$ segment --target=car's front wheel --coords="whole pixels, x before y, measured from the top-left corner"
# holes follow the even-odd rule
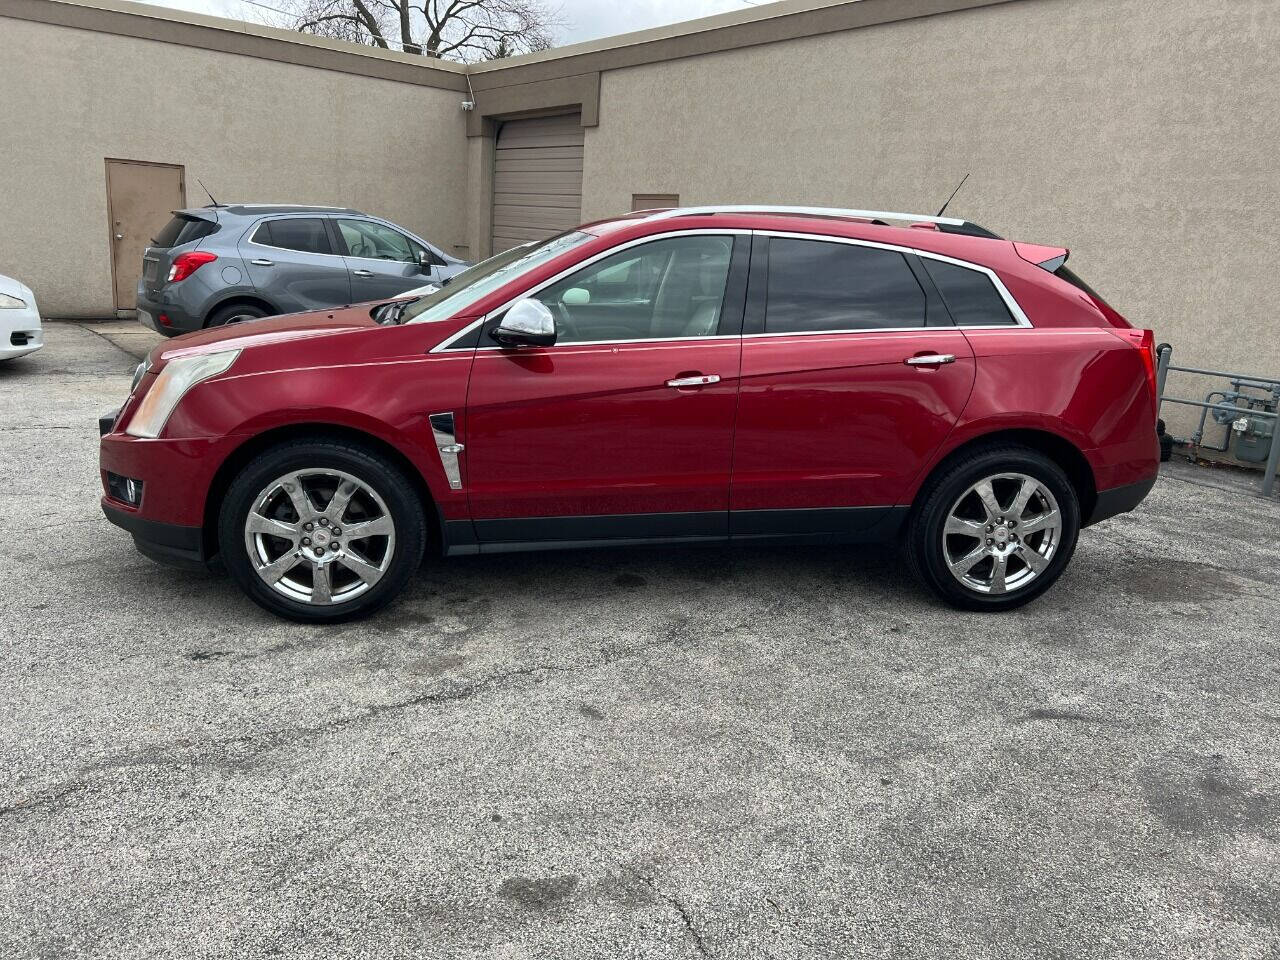
[[[1074,552],[1080,526],[1080,507],[1075,489],[1063,470],[1043,453],[1023,446],[1003,445],[977,449],[952,463],[923,490],[908,527],[906,546],[909,563],[919,579],[935,594],[954,606],[970,610],[999,611],[1022,606],[1044,593],[1062,573]]]
[[[366,616],[389,602],[401,591],[420,564],[427,536],[421,500],[399,466],[375,451],[357,445],[325,440],[291,442],[271,449],[252,461],[233,481],[222,504],[219,521],[219,546],[228,571],[255,602],[276,614],[302,622],[337,622]]]

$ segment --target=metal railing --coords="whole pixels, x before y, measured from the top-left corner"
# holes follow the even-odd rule
[[[1213,411],[1230,409],[1231,405],[1222,402],[1216,403],[1165,396],[1165,387],[1167,376],[1170,371],[1221,378],[1240,385],[1269,389],[1280,387],[1280,380],[1199,368],[1175,366],[1170,363],[1172,348],[1169,344],[1161,344],[1157,351],[1157,389],[1159,404],[1175,403]],[[1263,472],[1261,496],[1271,496],[1275,487],[1277,469],[1280,465],[1280,423],[1278,421],[1272,435],[1270,448]],[[1241,408],[1240,413],[1251,417],[1280,421],[1280,414],[1274,411]]]

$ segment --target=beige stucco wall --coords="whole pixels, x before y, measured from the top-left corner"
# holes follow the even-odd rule
[[[480,68],[482,88],[501,70],[519,85],[530,60],[563,61],[565,76],[600,69],[598,126],[587,128],[583,212],[588,219],[627,210],[632,193],[678,193],[684,202],[792,202],[932,212],[966,172],[974,174],[951,210],[1017,239],[1071,246],[1072,265],[1132,320],[1173,343],[1183,364],[1280,375],[1280,337],[1270,311],[1280,294],[1272,252],[1280,247],[1280,55],[1280,4],[1273,0],[1017,0],[969,10],[630,67],[609,67],[637,44],[635,37],[592,43],[588,64],[580,48]],[[389,217],[458,252],[485,253],[491,212],[492,138],[467,136],[459,91],[286,62],[107,33],[0,17],[7,56],[0,58],[0,269],[32,284],[47,315],[103,315],[112,309],[104,157],[185,164],[190,204],[202,203],[197,176],[225,200],[347,204]],[[380,70],[388,56],[315,40],[358,62]],[[730,34],[691,24],[686,52]],[[780,24],[802,3],[747,13]],[[1207,383],[1173,380],[1177,393],[1203,394]],[[283,35],[263,42],[264,57],[289,47]],[[155,19],[158,8],[146,7],[129,16]],[[1187,414],[1169,417],[1185,433]],[[236,24],[202,19],[227,32]]]
[[[1152,326],[1182,363],[1280,375],[1280,329],[1273,310],[1280,297],[1280,109],[1280,4],[1273,0],[1022,0],[997,6],[603,73],[599,126],[586,131],[583,216],[596,219],[628,208],[632,193],[679,193],[683,202],[797,202],[934,213],[966,171],[974,174],[949,212],[972,219],[1012,238],[1070,246],[1073,267],[1137,325]]]
[[[108,157],[180,164],[186,167],[188,205],[207,203],[195,179],[202,178],[221,202],[277,202],[348,205],[397,221],[459,255],[467,239],[465,196],[468,150],[458,92],[185,46],[0,17],[5,54],[0,60],[0,224],[0,273],[14,274],[32,287],[46,316],[102,316],[113,310],[104,160]]]

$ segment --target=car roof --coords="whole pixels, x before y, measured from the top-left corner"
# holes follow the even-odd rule
[[[678,222],[682,224],[691,219],[698,219],[704,224],[729,220],[740,223],[739,218],[761,218],[761,227],[776,226],[776,218],[795,218],[821,221],[855,223],[886,227],[903,226],[920,227],[947,234],[996,239],[1003,239],[986,228],[967,220],[937,215],[822,207],[758,204],[735,204],[638,210],[625,215],[589,224],[593,232],[604,232],[639,222]]]
[[[351,208],[328,206],[291,204],[232,204],[228,205],[214,205],[177,211],[175,212],[197,215],[206,215],[210,211],[224,212],[238,216],[255,216],[296,213],[303,214],[333,213],[366,216],[362,211]]]
[[[780,231],[851,239],[931,252],[993,267],[1015,256],[1012,244],[987,229],[966,220],[936,216],[827,208],[759,205],[736,205],[643,210],[581,227],[585,232],[622,241],[654,233],[689,230]]]

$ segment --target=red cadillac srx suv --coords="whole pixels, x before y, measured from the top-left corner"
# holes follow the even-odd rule
[[[153,560],[205,564],[217,557],[254,601],[283,617],[316,622],[350,619],[380,608],[402,590],[425,556],[627,544],[715,542],[899,543],[918,578],[940,598],[961,608],[1004,611],[1043,594],[1068,565],[1081,528],[1136,506],[1154,485],[1159,459],[1152,333],[1132,327],[1065,265],[1067,249],[1009,242],[964,219],[821,208],[736,206],[643,211],[502,252],[420,298],[277,317],[185,335],[156,347],[138,370],[127,403],[101,421],[102,509]]]

